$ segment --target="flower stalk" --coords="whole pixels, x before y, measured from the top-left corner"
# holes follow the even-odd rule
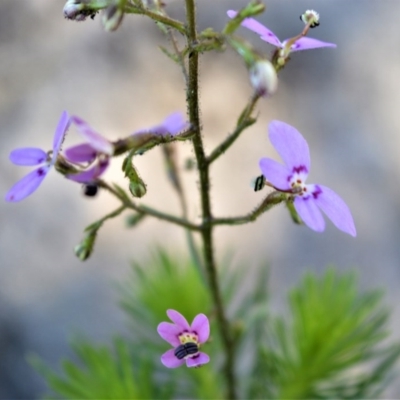
[[[234,345],[229,324],[226,316],[217,274],[214,252],[212,216],[210,197],[209,163],[205,154],[201,132],[201,128],[199,108],[199,92],[198,87],[199,55],[195,48],[189,52],[188,70],[187,101],[189,120],[194,132],[192,140],[199,173],[202,215],[202,226],[201,235],[203,243],[203,253],[205,269],[213,299],[219,328],[225,353],[225,366],[224,371],[227,387],[227,398],[232,399],[236,399],[235,381],[234,374]],[[196,44],[197,40],[196,15],[195,0],[186,0],[187,40],[189,49]]]

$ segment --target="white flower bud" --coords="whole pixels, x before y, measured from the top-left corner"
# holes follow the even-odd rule
[[[306,25],[309,24],[310,26],[310,28],[314,28],[318,26],[319,26],[319,20],[320,18],[319,13],[313,10],[308,10],[300,16],[300,18]]]
[[[81,12],[84,10],[85,6],[78,0],[68,0],[64,6],[63,11],[65,18],[75,20],[81,16]]]
[[[271,62],[267,60],[261,60],[255,62],[249,71],[250,75],[250,81],[257,94],[264,97],[271,95],[276,92],[277,88],[278,82],[276,71]]]

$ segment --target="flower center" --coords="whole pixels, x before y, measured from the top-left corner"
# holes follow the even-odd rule
[[[197,345],[199,345],[198,340],[198,338],[196,334],[188,332],[184,332],[180,334],[178,338],[182,345],[183,344],[190,343],[194,343]]]
[[[179,335],[179,339],[181,344],[175,348],[174,353],[178,359],[195,358],[199,356],[199,348],[200,346],[198,342],[198,338],[196,334],[187,332],[185,332]]]

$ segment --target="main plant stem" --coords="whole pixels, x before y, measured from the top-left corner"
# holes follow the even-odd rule
[[[201,127],[199,111],[199,97],[198,78],[199,58],[197,50],[189,51],[189,58],[188,65],[189,73],[187,89],[187,99],[189,118],[194,131],[194,134],[192,139],[199,172],[202,214],[202,228],[201,233],[203,244],[203,248],[204,264],[215,307],[216,314],[226,358],[224,371],[227,385],[227,395],[228,399],[236,399],[234,371],[234,348],[232,336],[228,321],[224,309],[218,279],[214,254],[213,243],[213,231],[210,195],[209,164],[205,154],[201,132]],[[196,15],[195,4],[195,0],[186,0],[187,31],[188,49],[193,48],[197,43]]]

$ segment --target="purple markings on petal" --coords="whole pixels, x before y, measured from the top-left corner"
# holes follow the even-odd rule
[[[170,368],[176,368],[184,364],[185,360],[186,359],[179,359],[175,356],[174,351],[174,349],[170,349],[161,356],[161,361],[165,367]]]
[[[336,48],[336,44],[325,42],[312,38],[307,37],[303,37],[299,39],[290,47],[292,52],[305,50],[312,49],[329,47]]]
[[[277,47],[282,47],[282,44],[276,35],[266,27],[253,18],[246,18],[242,21],[241,25],[246,28],[260,35],[261,39]],[[227,14],[230,18],[234,18],[237,14],[237,12],[233,10],[228,10]]]
[[[26,166],[32,166],[41,164],[45,162],[47,158],[47,154],[43,149],[37,148],[28,147],[26,148],[22,148],[16,149],[11,152],[9,156],[10,161],[17,165]]]
[[[271,142],[288,168],[292,170],[301,166],[305,167],[307,172],[310,170],[310,157],[308,144],[301,134],[293,127],[283,122],[274,120],[269,125],[269,137]]]
[[[204,343],[208,340],[210,332],[209,320],[208,319],[204,314],[198,314],[193,321],[191,326],[191,330],[196,333],[199,341],[199,343]]]
[[[80,133],[91,146],[97,151],[101,153],[109,155],[113,155],[114,150],[112,144],[106,139],[98,133],[92,128],[86,122],[80,118],[76,116],[72,116],[71,120],[77,127]]]
[[[210,357],[206,354],[202,352],[199,352],[196,356],[192,357],[186,359],[186,363],[187,367],[198,367],[207,363],[210,361]]]
[[[354,237],[356,236],[356,230],[354,222],[350,211],[348,207],[342,199],[331,189],[321,185],[317,185],[320,190],[320,194],[315,200],[316,203],[332,222],[337,228],[349,234]]]
[[[17,202],[22,200],[34,192],[39,186],[42,182],[48,172],[50,168],[49,166],[43,166],[31,172],[25,176],[14,185],[8,192],[5,197],[5,200],[9,202]]]
[[[71,121],[67,112],[65,111],[64,111],[61,116],[55,131],[53,142],[53,157],[54,163],[59,152],[64,139],[64,137],[70,125]]]
[[[69,148],[64,151],[65,155],[68,160],[72,162],[78,163],[83,162],[88,162],[90,163],[94,161],[97,155],[97,153],[95,149],[89,144],[88,143],[84,143],[84,144],[77,145]]]

